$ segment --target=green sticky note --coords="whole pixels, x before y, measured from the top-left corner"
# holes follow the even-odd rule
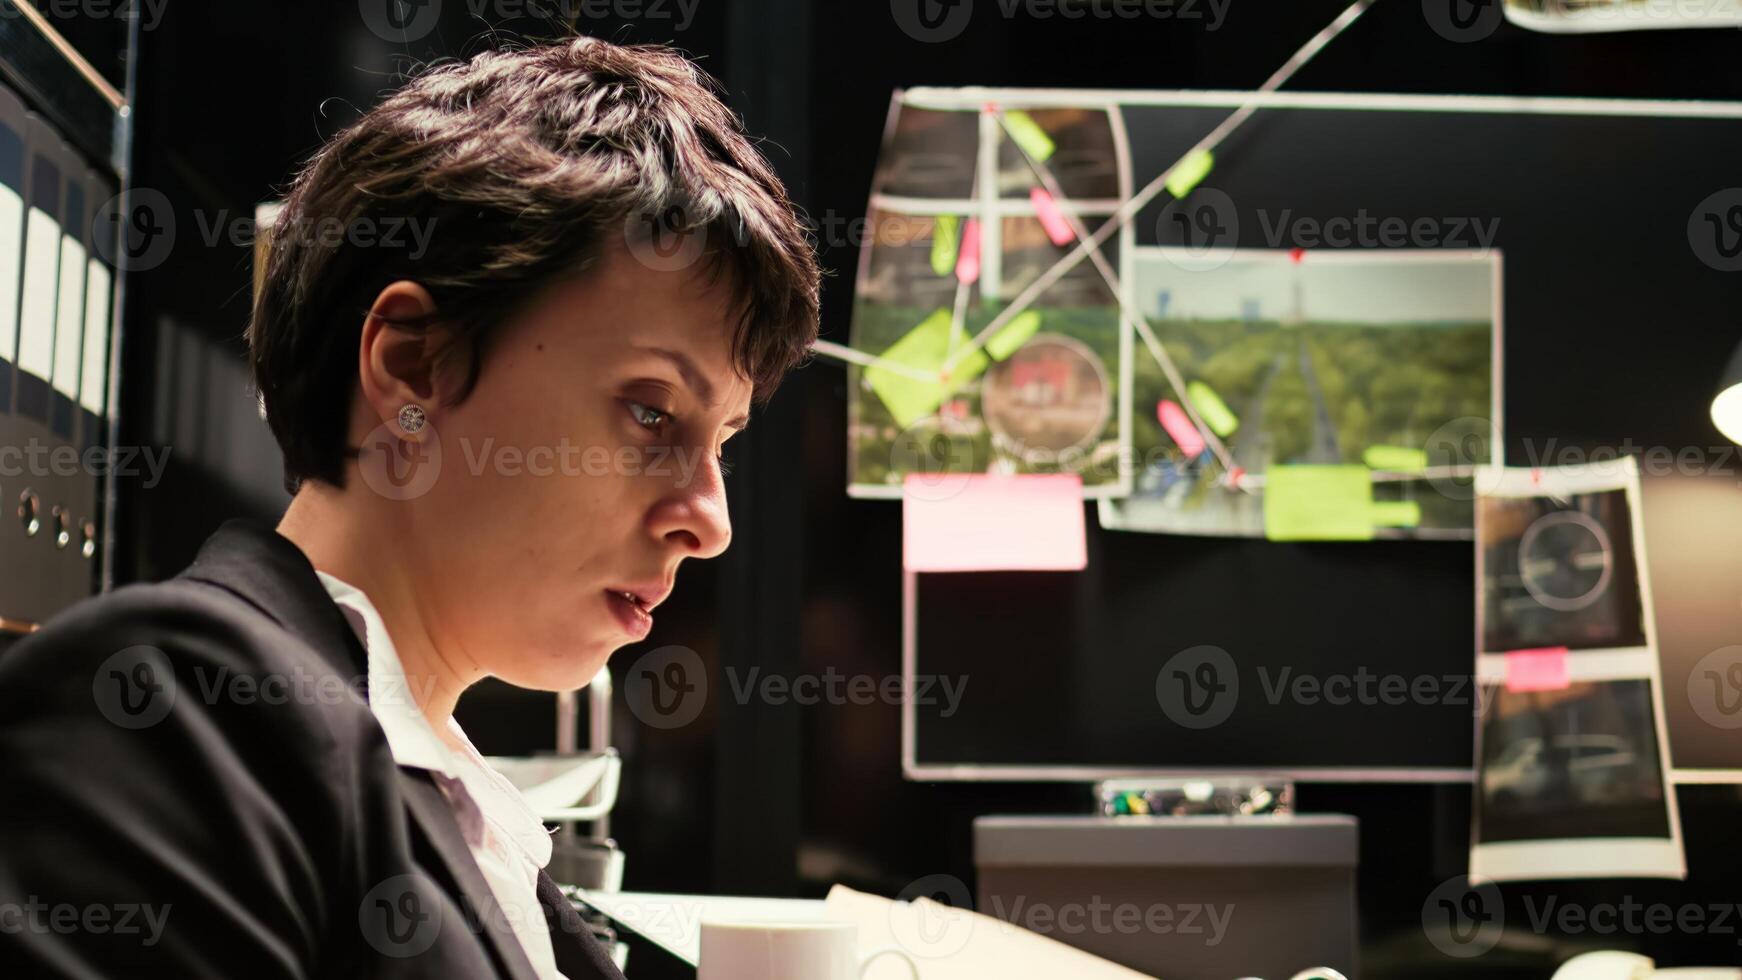
[[[961,386],[984,372],[990,363],[984,351],[975,351],[956,365],[948,379],[941,378],[943,366],[949,354],[953,320],[950,311],[940,308],[880,355],[881,359],[921,370],[939,379],[924,380],[875,365],[865,368],[865,377],[873,390],[889,409],[897,424],[904,429],[932,412]]]
[[[1181,161],[1173,170],[1165,184],[1167,190],[1175,199],[1183,199],[1212,171],[1214,160],[1213,155],[1208,149],[1194,154]]]
[[[933,232],[930,265],[935,274],[941,277],[950,275],[954,270],[960,245],[959,218],[955,215],[939,215],[935,218]]]
[[[986,342],[983,349],[995,360],[1001,361],[1013,354],[1039,330],[1041,325],[1041,314],[1034,310],[1026,310],[1013,318]]]
[[[1274,541],[1294,541],[1371,540],[1374,526],[1369,471],[1362,465],[1272,465],[1266,471],[1263,492],[1265,536]]]
[[[1055,143],[1051,138],[1027,113],[1017,110],[1013,110],[1003,113],[1006,129],[1014,142],[1030,157],[1039,162],[1045,162],[1055,151]]]
[[[1371,506],[1371,523],[1377,527],[1418,527],[1421,522],[1421,510],[1418,501],[1406,500],[1404,501],[1372,501]]]
[[[1384,445],[1374,445],[1365,450],[1363,460],[1371,469],[1402,473],[1419,473],[1426,470],[1428,463],[1428,457],[1425,451],[1407,447]]]
[[[1200,381],[1193,381],[1187,384],[1187,395],[1206,425],[1218,436],[1226,438],[1238,429],[1239,420],[1215,391],[1208,385]]]

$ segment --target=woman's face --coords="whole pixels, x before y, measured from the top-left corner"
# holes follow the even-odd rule
[[[440,453],[439,474],[426,492],[406,502],[413,529],[420,611],[438,642],[485,672],[522,688],[568,690],[588,683],[614,650],[645,637],[685,558],[712,558],[726,549],[731,537],[719,455],[725,442],[746,425],[753,385],[736,371],[731,355],[732,298],[724,276],[712,287],[700,266],[668,272],[650,268],[619,247],[576,282],[556,286],[491,340],[474,392],[457,406],[431,408],[428,423]]]

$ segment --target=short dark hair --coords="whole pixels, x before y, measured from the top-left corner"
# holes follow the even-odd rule
[[[465,381],[455,400],[469,396],[494,329],[550,286],[584,272],[613,239],[622,246],[638,223],[649,219],[707,242],[703,260],[730,278],[739,313],[732,340],[732,359],[762,399],[805,356],[817,332],[819,274],[811,238],[780,181],[718,96],[718,84],[676,51],[658,46],[622,46],[578,36],[555,44],[489,53],[429,67],[325,144],[300,172],[267,236],[269,253],[247,333],[253,377],[266,417],[283,453],[287,488],[293,493],[306,477],[342,486],[361,325],[378,292],[395,280],[415,280],[432,293],[437,311],[413,329],[439,323],[452,334],[447,356],[461,358]],[[389,222],[424,230],[425,251],[386,247]],[[371,228],[379,237],[359,246],[351,229]]]

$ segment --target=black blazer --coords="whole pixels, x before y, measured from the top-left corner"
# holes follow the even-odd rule
[[[534,980],[533,970],[472,857],[443,792],[426,771],[398,767],[366,702],[366,652],[299,548],[266,526],[232,520],[210,538],[191,567],[165,583],[128,586],[73,606],[0,658],[0,977],[161,977],[260,980],[397,977]],[[552,882],[541,872],[540,891],[560,970],[571,980],[621,980],[621,975]]]

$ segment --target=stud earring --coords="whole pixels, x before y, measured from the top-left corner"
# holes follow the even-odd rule
[[[407,434],[414,434],[420,431],[426,425],[427,417],[424,409],[416,404],[407,404],[400,411],[398,417],[399,427]]]

